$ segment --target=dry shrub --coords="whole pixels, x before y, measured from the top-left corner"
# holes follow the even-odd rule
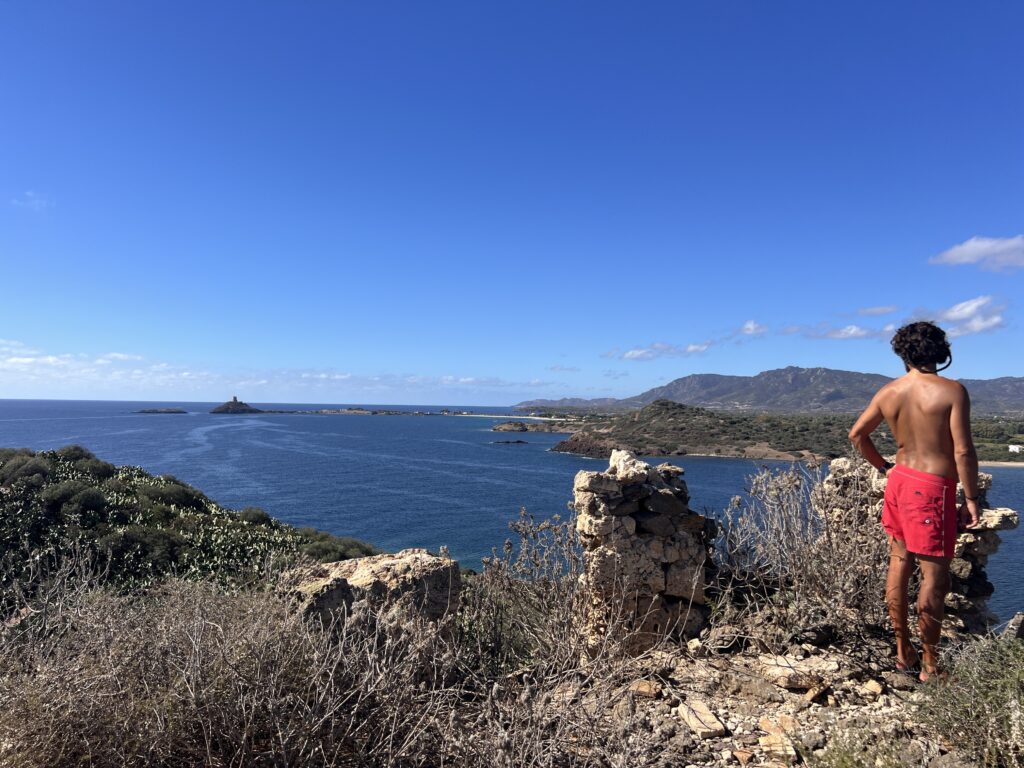
[[[18,768],[61,765],[116,766],[559,766],[656,766],[663,758],[663,738],[636,714],[624,689],[646,662],[603,650],[588,656],[586,640],[573,618],[583,599],[577,584],[579,555],[569,522],[537,523],[525,515],[515,526],[520,542],[490,561],[482,574],[469,579],[460,613],[435,626],[411,611],[356,612],[331,626],[303,620],[297,606],[270,590],[232,590],[222,584],[173,580],[133,595],[68,578],[54,582],[65,586],[40,592],[0,633],[0,763]]]
[[[929,761],[922,755],[916,755],[909,749],[907,743],[879,736],[863,729],[844,730],[838,729],[830,734],[828,745],[817,753],[803,754],[804,761],[808,768],[925,768]]]
[[[872,510],[867,494],[856,488],[839,491],[825,483],[821,470],[812,466],[795,465],[777,472],[764,468],[750,478],[746,497],[735,497],[715,553],[718,594],[714,607],[713,622],[743,627],[773,648],[788,643],[794,636],[812,634],[851,639],[863,637],[865,629],[885,625],[884,587],[888,563],[888,544]]]
[[[1024,763],[1024,641],[1011,637],[988,637],[966,641],[948,649],[944,655],[949,677],[947,682],[924,686],[921,710],[923,720],[935,728],[936,732],[976,758],[980,765],[1002,768],[1020,768]]]

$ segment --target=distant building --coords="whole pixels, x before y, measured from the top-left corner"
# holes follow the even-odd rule
[[[1024,446],[1018,445],[1008,445],[1009,452],[1014,453],[1021,453]]]

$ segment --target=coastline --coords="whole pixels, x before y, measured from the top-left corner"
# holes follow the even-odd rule
[[[1011,467],[1024,468],[1024,461],[979,461],[979,467]]]
[[[475,413],[458,413],[456,414],[448,414],[449,416],[464,417],[491,418],[496,419],[516,421],[536,420],[537,421],[569,421],[569,419],[556,417],[526,416],[489,414]]]

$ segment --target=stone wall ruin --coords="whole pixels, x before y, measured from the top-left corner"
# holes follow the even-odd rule
[[[694,636],[706,625],[705,591],[705,570],[716,523],[690,511],[689,496],[682,469],[667,463],[653,467],[635,458],[629,451],[613,451],[606,472],[580,471],[575,477],[573,506],[577,514],[576,527],[584,552],[583,588],[589,597],[587,612],[581,619],[592,647],[611,641],[631,653],[642,652],[666,637],[681,638]]]

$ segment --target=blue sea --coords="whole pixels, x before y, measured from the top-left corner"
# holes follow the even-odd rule
[[[607,462],[548,451],[563,435],[539,433],[495,433],[490,427],[506,419],[509,409],[447,406],[452,411],[467,410],[492,416],[384,416],[291,414],[213,415],[207,412],[218,403],[0,400],[0,447],[26,447],[42,451],[76,442],[113,464],[135,464],[155,474],[172,474],[198,488],[230,509],[257,505],[283,521],[362,539],[388,550],[446,545],[466,567],[475,567],[509,536],[508,525],[522,507],[540,519],[567,512],[574,474],[581,469],[603,469]],[[762,465],[781,466],[785,463],[704,457],[674,457],[668,460],[684,468],[694,510],[719,515],[745,486],[746,478]],[[989,578],[997,587],[989,606],[1005,620],[1024,607],[1024,575],[1019,566],[1024,549],[1024,533],[1004,532],[1002,548],[989,559]],[[1024,511],[1024,467],[987,467],[995,478],[989,504]],[[257,404],[261,408],[306,410],[345,407],[336,404]],[[189,411],[185,415],[138,414],[139,409],[173,407]],[[446,406],[361,406],[436,413]],[[503,444],[495,441],[523,439],[527,444]]]

